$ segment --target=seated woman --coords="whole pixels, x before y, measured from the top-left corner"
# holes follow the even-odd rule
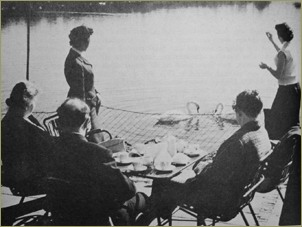
[[[6,101],[8,108],[7,112],[1,123],[1,137],[2,143],[1,147],[2,171],[2,183],[6,186],[17,189],[19,191],[27,191],[34,194],[39,193],[41,188],[40,185],[41,180],[45,175],[47,171],[47,166],[49,162],[49,156],[51,153],[52,143],[52,139],[32,114],[35,107],[38,94],[38,89],[28,81],[17,83],[14,87],[10,96]]]

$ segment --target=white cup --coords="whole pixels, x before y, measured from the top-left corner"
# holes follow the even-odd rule
[[[139,161],[136,161],[132,163],[133,167],[134,170],[137,171],[142,170],[144,166],[141,160],[137,160]]]
[[[160,169],[162,170],[166,170],[171,164],[171,162],[167,161],[160,161],[159,164]]]
[[[152,166],[153,164],[153,157],[151,156],[144,156],[143,159],[143,163],[147,166]]]
[[[119,152],[118,154],[118,158],[121,163],[127,161],[129,158],[129,154],[126,152]]]

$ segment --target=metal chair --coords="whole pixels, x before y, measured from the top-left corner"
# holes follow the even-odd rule
[[[22,219],[20,217],[38,210],[42,209],[44,205],[46,192],[44,186],[43,180],[39,181],[35,181],[17,182],[13,181],[10,177],[5,175],[5,171],[1,167],[1,186],[9,188],[13,196],[17,196],[21,198],[18,204],[7,207],[1,208],[1,225],[17,225],[13,222],[18,222],[18,219]],[[25,197],[33,197],[31,196],[39,197],[25,202]],[[47,215],[49,212],[44,213]]]
[[[172,213],[175,213],[180,210],[196,218],[197,226],[206,225],[205,219],[212,219],[212,225],[214,226],[216,222],[223,221],[228,221],[232,219],[240,213],[245,223],[248,227],[249,224],[242,210],[244,207],[248,206],[253,217],[256,225],[259,226],[259,223],[257,219],[254,211],[250,203],[254,197],[256,191],[259,186],[265,179],[262,173],[262,165],[260,165],[257,172],[252,180],[245,185],[242,191],[242,195],[236,208],[227,210],[223,213],[218,214],[214,211],[207,208],[198,208],[198,209],[193,206],[189,204],[179,204],[177,209]],[[158,225],[163,225],[167,223],[171,226],[172,224],[172,214],[169,218],[162,223],[160,217],[157,217]]]
[[[45,118],[43,121],[43,124],[46,129],[51,136],[58,137],[60,136],[60,132],[57,120],[58,120],[59,117],[57,113],[55,114]],[[86,136],[88,138],[92,135],[96,133],[102,133],[104,138],[104,141],[112,139],[112,136],[110,132],[106,130],[96,129],[92,129],[94,130],[89,131]]]
[[[46,201],[46,197],[44,196],[29,201],[6,207],[2,207],[1,210],[1,224],[2,226],[23,225],[29,221],[30,221],[29,218],[33,212],[45,210],[44,209]],[[35,217],[36,222],[38,217],[44,217],[46,221],[46,217],[48,217],[49,213],[48,211],[47,211],[43,214],[39,215],[35,215]]]
[[[45,118],[43,121],[43,124],[46,129],[51,136],[52,136],[58,137],[60,134],[59,135],[59,131],[57,122],[58,116],[57,112],[56,114],[50,116]]]
[[[273,145],[273,150],[270,156],[266,160],[265,165],[263,169],[263,173],[265,176],[265,180],[258,188],[257,192],[261,193],[265,193],[270,192],[276,189],[280,196],[282,201],[284,202],[284,198],[279,187],[279,185],[283,184],[288,178],[292,171],[293,158],[296,152],[300,152],[301,148],[301,142],[300,127],[296,126],[290,129],[281,139],[276,145]]]
[[[102,133],[103,135],[103,137],[104,141],[111,140],[112,138],[112,136],[110,132],[106,130],[96,129],[92,129],[94,130],[90,130],[87,134],[86,137],[88,138],[92,136],[93,134],[98,133]]]
[[[86,183],[78,182],[74,182],[67,180],[59,178],[53,177],[47,177],[47,210],[51,211],[52,223],[55,225],[103,225],[111,225],[109,216],[109,212],[106,212],[104,206],[97,197],[97,193],[95,187]]]
[[[12,195],[21,197],[19,204],[20,204],[24,203],[25,198],[30,196],[41,195],[45,194],[44,185],[42,180],[40,181],[34,181],[18,182],[14,181],[11,177],[6,175],[3,166],[1,166],[1,185],[10,189]]]
[[[28,215],[17,218],[14,221],[13,226],[53,226],[53,225],[51,217],[47,211],[45,214],[40,214]]]

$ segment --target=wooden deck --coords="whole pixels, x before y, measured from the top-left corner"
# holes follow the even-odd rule
[[[263,226],[278,226],[280,216],[283,203],[276,189],[272,191],[264,194],[256,193],[254,198],[251,204],[255,212],[260,225]],[[181,211],[176,211],[172,218],[172,226],[196,226],[196,219]],[[137,189],[144,192],[149,195],[151,194],[151,181],[149,180],[140,179],[136,182]],[[245,226],[244,222],[240,214],[233,219],[228,222],[221,222],[215,224],[218,226]],[[250,225],[254,227],[255,223],[250,212],[247,207],[243,209],[243,211],[247,218]],[[280,186],[281,192],[285,196],[286,184]],[[151,226],[157,226],[157,220],[154,220],[151,224]],[[207,221],[207,225],[211,225],[211,220]],[[185,221],[181,221],[178,219],[185,219]]]
[[[279,219],[281,212],[282,206],[282,202],[277,191],[275,190],[269,193],[263,194],[256,193],[254,200],[251,202],[259,222],[261,226],[278,226]],[[177,211],[173,216],[173,226],[196,226],[196,220],[192,217],[188,215],[181,211]],[[9,189],[5,187],[2,187],[2,208],[12,206],[18,204],[20,200],[20,197],[12,195]],[[149,195],[151,194],[151,187],[152,181],[145,179],[134,179],[138,191],[142,191]],[[228,222],[220,222],[215,225],[219,226],[243,226],[245,225],[240,215],[237,215],[236,217]],[[244,212],[251,226],[255,225],[255,224],[251,215],[248,208],[244,208]],[[42,215],[46,212],[42,209],[37,210],[37,211],[26,214],[25,216],[36,215]],[[25,203],[43,197],[43,196],[33,196],[25,198]],[[281,191],[284,195],[286,187],[285,185],[281,185]],[[157,220],[153,220],[150,226],[157,226]],[[211,224],[210,220],[207,224]],[[186,219],[183,221],[179,220]]]

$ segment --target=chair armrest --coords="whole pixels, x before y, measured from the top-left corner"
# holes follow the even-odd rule
[[[258,188],[260,184],[264,181],[265,177],[262,175],[261,174],[259,181],[244,194],[243,197],[246,197],[251,193],[257,188]]]
[[[112,139],[112,136],[110,132],[106,130],[96,129],[92,129],[94,130],[89,131],[86,136],[88,137],[94,134],[99,133],[104,133],[108,134],[109,138]]]
[[[272,148],[272,149],[276,147],[276,145],[281,141],[279,140],[270,140]]]

